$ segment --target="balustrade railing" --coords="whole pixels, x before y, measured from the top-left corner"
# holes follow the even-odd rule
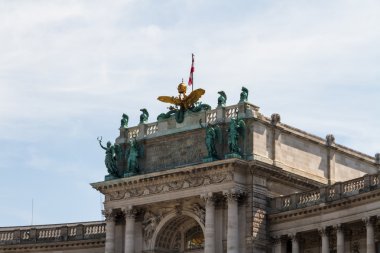
[[[105,238],[105,222],[93,222],[77,224],[64,224],[40,226],[18,227],[0,228],[0,245],[9,244],[17,244],[40,243],[55,241],[70,241]]]
[[[374,175],[366,175],[360,178],[355,179],[343,182],[339,182],[333,185],[320,188],[316,190],[278,197],[271,200],[271,207],[273,212],[285,211],[323,203],[326,203],[373,190],[380,188],[380,174],[376,174]]]

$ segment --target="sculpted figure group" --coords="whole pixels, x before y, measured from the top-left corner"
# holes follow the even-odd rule
[[[105,146],[102,145],[102,137],[98,138],[100,147],[105,150],[105,165],[110,176],[117,178],[135,175],[139,172],[139,158],[144,155],[144,151],[143,146],[139,144],[135,138],[130,139],[127,144],[122,145],[112,144],[109,140]],[[193,90],[187,97],[186,92],[186,85],[182,82],[178,87],[179,97],[174,97],[162,96],[158,98],[160,101],[173,104],[168,113],[159,114],[158,120],[168,118],[175,114],[177,123],[183,122],[184,117],[184,113],[188,110],[193,112],[197,112],[201,110],[209,110],[211,106],[198,102],[198,99],[206,92],[202,89]],[[222,144],[222,127],[218,124],[203,124],[200,119],[200,126],[205,129],[205,143],[207,150],[207,155],[206,159],[213,160],[219,158],[216,146]],[[239,138],[245,138],[246,129],[244,120],[240,119],[236,116],[231,118],[228,127],[227,132],[228,146],[230,154],[241,154],[242,150],[239,145]],[[223,91],[219,91],[218,103],[218,107],[225,107],[227,100],[227,94]],[[146,124],[150,115],[146,108],[141,109],[140,124]],[[128,129],[129,115],[123,114],[121,120],[120,129]],[[239,103],[247,101],[249,90],[242,86]],[[125,168],[122,167],[126,164]]]

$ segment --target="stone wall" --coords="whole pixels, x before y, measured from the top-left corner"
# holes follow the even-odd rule
[[[147,124],[143,124],[127,129],[121,129],[120,136],[116,139],[116,143],[123,145],[124,149],[128,148],[128,139],[136,138],[144,150],[144,155],[139,158],[140,173],[144,174],[187,165],[202,163],[204,158],[208,155],[205,143],[205,129],[201,128],[198,120],[202,120],[204,127],[206,123],[219,126],[222,134],[222,141],[216,145],[219,159],[224,159],[225,155],[229,153],[228,146],[228,137],[227,133],[229,122],[237,115],[245,121],[246,125],[245,140],[241,137],[239,143],[242,150],[242,158],[246,160],[259,160],[266,163],[275,165],[284,170],[323,183],[331,183],[348,180],[378,171],[380,167],[375,162],[375,158],[336,144],[333,136],[326,139],[315,136],[280,122],[280,115],[274,114],[270,119],[260,114],[259,108],[247,102],[227,107],[219,107],[210,111],[202,111],[198,113],[187,113],[184,123],[178,124],[174,118]],[[125,161],[122,166],[126,167]]]

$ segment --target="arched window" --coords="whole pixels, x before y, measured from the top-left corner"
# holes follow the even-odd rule
[[[197,225],[188,230],[185,235],[185,245],[186,249],[200,249],[204,248],[204,237],[202,229],[199,225]]]

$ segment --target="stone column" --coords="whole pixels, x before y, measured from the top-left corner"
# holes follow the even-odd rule
[[[319,228],[319,233],[321,237],[322,244],[321,248],[321,250],[322,248],[321,253],[329,253],[329,243],[328,232],[326,228],[321,228],[320,230]]]
[[[239,194],[233,191],[229,191],[227,192],[223,192],[226,197],[228,202],[227,229],[227,253],[238,253],[239,248],[239,244],[238,217],[238,202]]]
[[[115,218],[113,213],[111,209],[109,210],[103,210],[103,212],[102,212],[105,217],[106,221],[106,229],[105,227],[106,232],[105,249],[105,253],[115,253]]]
[[[367,249],[366,253],[375,253],[375,249],[374,232],[374,227],[373,220],[371,217],[367,217],[363,219],[363,220],[366,226],[366,233]]]
[[[340,224],[339,224],[334,227],[336,231],[337,241],[337,253],[345,253],[344,248],[344,233],[343,226]]]
[[[215,207],[214,198],[212,193],[208,193],[201,196],[205,201],[205,245],[204,252],[207,253],[215,253]]]
[[[286,249],[284,252],[284,242],[286,245],[286,243],[282,237],[283,236],[277,236],[273,238],[273,248],[272,252],[275,253],[286,253]]]
[[[123,210],[123,211],[125,215],[125,248],[124,253],[135,253],[135,240],[134,236],[135,232],[135,221],[136,211],[133,207],[129,206],[128,208],[124,209]]]
[[[288,235],[292,242],[292,253],[299,253],[299,243],[297,234],[290,234]]]

